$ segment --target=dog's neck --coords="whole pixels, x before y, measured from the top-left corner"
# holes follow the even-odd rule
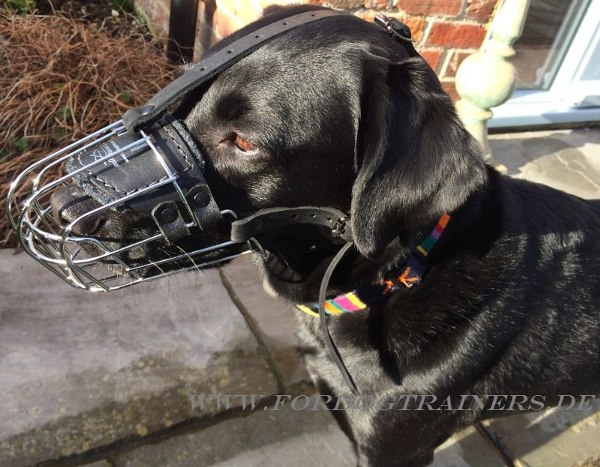
[[[483,255],[494,241],[502,215],[500,203],[496,194],[500,175],[491,168],[488,171],[488,182],[484,187],[472,193],[462,206],[451,212],[451,219],[447,227],[428,255],[426,268],[433,264],[438,265],[457,255],[465,257]],[[367,283],[380,281],[390,274],[401,269],[420,241],[427,237],[436,224],[437,219],[417,228],[400,233],[385,249],[382,255],[374,259],[367,259],[356,252],[349,254],[347,259],[341,262],[332,279],[329,295],[347,292]],[[427,269],[423,277],[427,279]]]
[[[449,213],[452,217],[445,231],[428,255],[426,269],[423,275],[423,281],[435,280],[435,274],[430,273],[430,269],[438,271],[446,263],[453,258],[460,257],[465,259],[481,257],[489,249],[497,234],[502,215],[498,196],[499,174],[490,168],[486,183],[473,192],[461,206]],[[403,266],[413,250],[423,238],[427,237],[439,219],[435,218],[419,227],[401,232],[387,245],[382,254],[375,258],[367,258],[355,250],[350,250],[337,266],[332,276],[328,289],[328,298],[350,292],[362,286],[380,281],[390,273],[399,270]],[[265,280],[265,289],[271,294],[277,295],[294,303],[315,303],[318,298],[318,293],[322,277],[333,256],[325,257],[304,282],[297,284],[270,284]]]

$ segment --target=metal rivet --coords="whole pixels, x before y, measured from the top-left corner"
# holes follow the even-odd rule
[[[140,115],[146,115],[152,112],[155,108],[156,107],[152,104],[148,104],[138,108],[137,111]]]
[[[210,202],[211,198],[209,194],[205,191],[199,191],[198,193],[194,194],[193,199],[194,203],[199,207],[203,207],[207,206]]]
[[[175,221],[178,217],[178,213],[177,210],[171,207],[166,207],[161,211],[160,216],[161,220],[166,223],[171,223]]]

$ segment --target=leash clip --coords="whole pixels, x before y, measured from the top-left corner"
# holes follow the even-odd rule
[[[406,42],[414,43],[416,41],[411,38],[411,34],[410,29],[407,25],[401,22],[396,19],[387,17],[386,15],[379,15],[374,17],[374,22],[378,25],[386,29],[394,38],[399,39]]]
[[[338,219],[336,224],[333,228],[331,232],[334,237],[340,237],[344,235],[345,234],[348,218],[346,217],[342,217]]]

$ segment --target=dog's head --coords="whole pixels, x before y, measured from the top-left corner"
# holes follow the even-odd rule
[[[277,37],[218,75],[208,87],[187,97],[177,111],[201,149],[206,162],[205,175],[219,208],[248,214],[267,207],[319,206],[336,208],[349,214],[356,249],[365,258],[376,258],[395,237],[406,238],[408,232],[434,221],[440,214],[458,208],[484,180],[484,169],[476,144],[459,123],[449,98],[441,89],[436,76],[411,45],[394,40],[384,29],[347,14],[323,21],[316,21]],[[318,279],[326,262],[340,246],[323,238],[317,228],[295,226],[270,237],[266,248],[273,254],[264,269],[274,290],[298,300],[301,285]],[[89,227],[100,237],[110,238],[116,245],[125,238],[148,235],[149,224],[137,216],[110,213]],[[268,8],[264,17],[216,45],[215,51],[270,21],[316,7]],[[69,217],[67,205],[75,212],[79,203],[57,197],[53,205],[59,216]],[[168,253],[140,248],[133,254],[155,260]],[[208,240],[200,235],[186,240],[202,247]],[[210,241],[227,239],[225,230]]]

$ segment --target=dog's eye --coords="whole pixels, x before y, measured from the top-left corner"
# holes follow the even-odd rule
[[[234,134],[232,140],[236,147],[243,152],[252,152],[256,151],[256,147],[251,143],[247,140],[242,137],[238,134]]]

